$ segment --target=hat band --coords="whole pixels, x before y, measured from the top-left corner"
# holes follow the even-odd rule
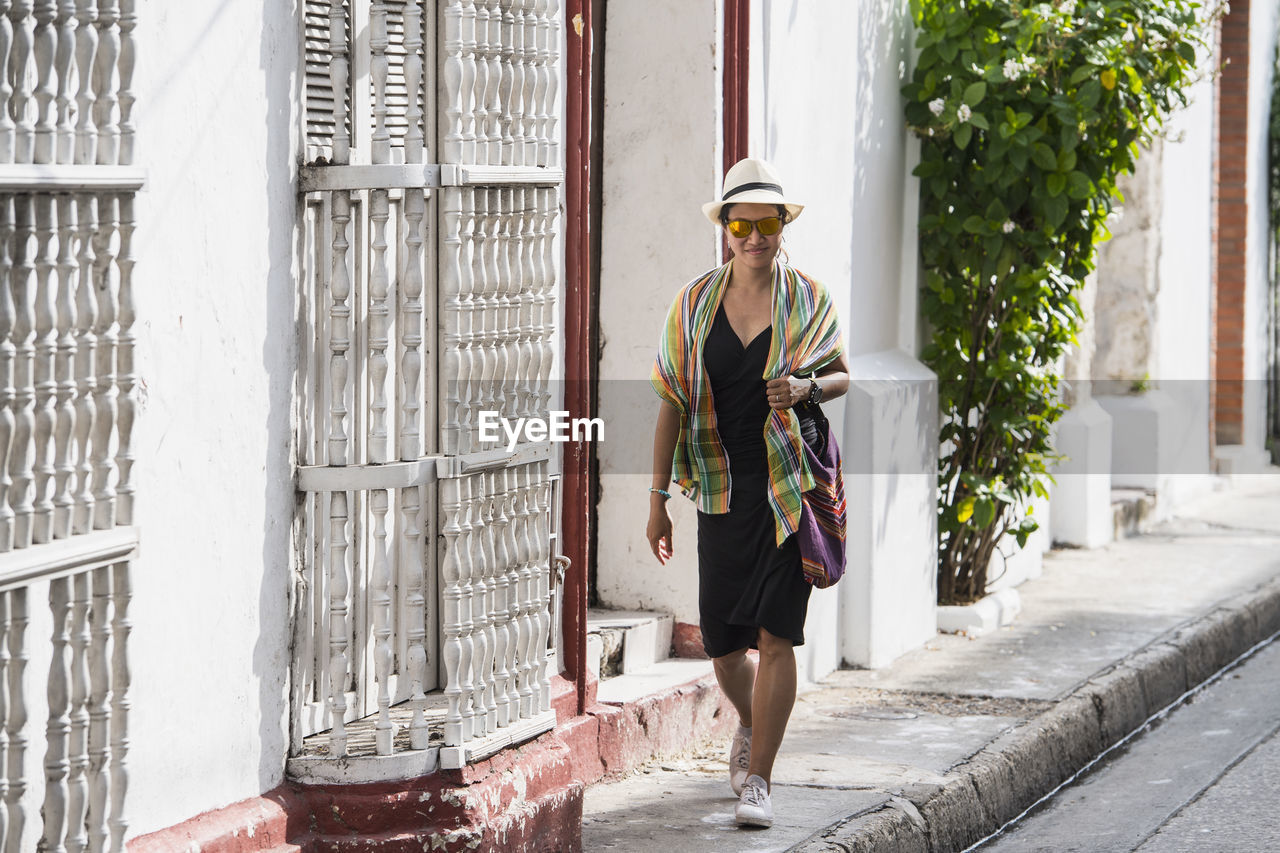
[[[726,200],[741,193],[759,189],[773,191],[783,196],[782,188],[779,184],[763,182],[750,182],[742,184],[723,194],[722,201]]]

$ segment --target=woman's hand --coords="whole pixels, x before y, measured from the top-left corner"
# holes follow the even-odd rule
[[[769,405],[775,409],[787,409],[809,397],[811,382],[807,379],[800,379],[788,376],[767,381],[766,386]]]
[[[672,540],[673,526],[669,511],[666,504],[666,499],[654,492],[651,496],[649,518],[646,531],[646,535],[654,555],[662,565],[673,555],[673,547]]]

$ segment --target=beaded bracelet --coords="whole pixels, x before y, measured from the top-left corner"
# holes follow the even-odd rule
[[[666,490],[658,488],[650,487],[648,491],[651,493],[657,493],[661,495],[666,499],[670,499],[672,496],[670,492]]]

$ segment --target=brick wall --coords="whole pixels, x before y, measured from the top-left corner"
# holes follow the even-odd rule
[[[1247,223],[1248,219],[1247,178],[1249,43],[1250,0],[1234,0],[1221,25],[1220,58],[1225,65],[1218,81],[1218,136],[1214,206],[1214,290],[1212,338],[1212,368],[1215,381],[1212,412],[1215,441],[1218,445],[1243,443]]]

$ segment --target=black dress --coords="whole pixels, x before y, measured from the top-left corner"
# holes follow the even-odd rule
[[[811,586],[804,580],[796,536],[789,537],[781,547],[776,546],[774,517],[767,500],[768,466],[763,430],[770,411],[762,378],[771,343],[771,329],[764,330],[744,348],[720,306],[705,342],[702,356],[710,383],[719,436],[730,461],[731,499],[728,514],[698,514],[699,600],[701,630],[705,652],[712,658],[757,645],[757,629],[763,627],[773,635],[803,645],[803,630]]]

